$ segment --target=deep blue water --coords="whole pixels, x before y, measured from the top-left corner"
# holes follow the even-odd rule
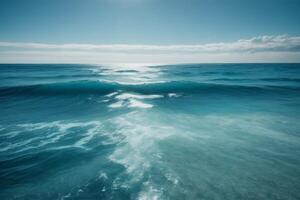
[[[116,67],[85,65],[62,65],[0,64],[0,199],[85,199],[170,199],[175,200],[218,199],[239,200],[243,199],[290,200],[300,199],[300,64],[204,64],[138,67]]]

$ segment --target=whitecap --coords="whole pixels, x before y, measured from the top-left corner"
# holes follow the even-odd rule
[[[116,94],[115,99],[120,100],[108,106],[112,108],[128,107],[131,108],[152,108],[153,106],[153,105],[139,101],[137,100],[146,99],[150,99],[163,98],[163,95],[154,95],[156,94],[150,95],[137,94],[127,93],[123,93],[118,95],[117,96]]]
[[[118,92],[113,92],[104,96],[109,97],[110,97],[114,96],[118,94]]]
[[[128,86],[131,85],[137,85],[154,84],[165,83],[168,81],[156,80],[156,81],[145,79],[139,80],[135,80],[133,79],[120,81],[105,79],[102,80],[98,82],[100,82],[116,84],[125,85],[125,86],[128,85]]]
[[[107,174],[103,172],[100,172],[98,178],[101,179],[107,180],[108,178]]]
[[[115,98],[120,100],[133,99],[131,98],[136,99],[150,99],[163,98],[163,95],[148,95],[136,94],[126,93],[122,93],[124,94],[117,95]]]
[[[113,103],[108,106],[111,108],[119,108],[123,106],[124,104],[124,102],[123,101],[119,101],[114,103]]]
[[[170,93],[169,92],[168,97],[180,97],[181,95],[174,93]]]
[[[131,99],[128,105],[128,107],[132,107],[143,108],[152,108],[153,106],[154,105],[143,103],[143,102],[132,99]]]
[[[105,99],[103,100],[97,102],[99,103],[105,103],[109,102],[109,99]]]

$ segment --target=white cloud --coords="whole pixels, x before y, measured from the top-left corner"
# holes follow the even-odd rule
[[[284,35],[278,36],[262,36],[225,43],[214,43],[190,45],[140,45],[118,44],[107,45],[95,44],[58,44],[36,43],[0,42],[0,62],[66,62],[97,63],[112,63],[135,62],[175,63],[190,62],[300,62],[300,37],[291,37]]]

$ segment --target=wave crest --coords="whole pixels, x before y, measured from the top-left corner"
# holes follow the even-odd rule
[[[275,90],[276,92],[285,90],[298,90],[298,87],[286,86],[246,86],[242,85],[220,84],[203,83],[188,81],[174,81],[154,83],[146,83],[131,85],[133,84],[122,84],[117,82],[97,81],[72,81],[70,82],[53,83],[34,85],[22,86],[4,87],[0,88],[0,95],[18,95],[16,94],[25,95],[61,95],[84,94],[95,94],[106,95],[118,91],[130,92],[134,93],[147,94],[155,94],[182,93],[220,93],[218,94],[227,93],[256,93],[269,91],[270,92]]]

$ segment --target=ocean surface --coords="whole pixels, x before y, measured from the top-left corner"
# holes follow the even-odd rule
[[[124,200],[129,199],[152,200],[203,200],[300,200],[300,64],[199,64],[139,67],[123,66],[40,64],[0,64],[0,199],[83,200],[101,199]]]

